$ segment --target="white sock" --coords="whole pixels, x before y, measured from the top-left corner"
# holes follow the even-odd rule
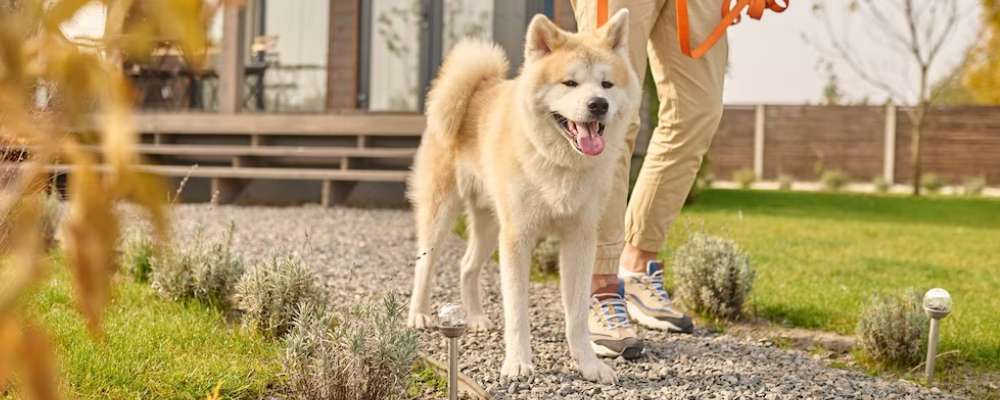
[[[618,272],[618,277],[621,279],[631,278],[638,277],[642,277],[646,275],[645,272],[636,272],[628,270],[621,265],[619,265]]]

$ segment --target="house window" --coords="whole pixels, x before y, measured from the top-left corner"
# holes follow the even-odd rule
[[[363,2],[366,8],[363,12],[362,75],[360,91],[362,108],[373,111],[418,112],[422,110],[426,87],[434,76],[448,50],[465,37],[478,37],[488,40],[492,38],[493,16],[493,2],[480,0],[371,0]]]
[[[264,112],[319,112],[325,109],[329,18],[330,0],[285,0],[277,1],[257,0],[258,13],[253,20],[255,33],[250,44],[250,51],[245,70],[247,77],[247,99],[245,107],[255,111],[262,104]],[[257,82],[258,73],[263,80]]]
[[[371,0],[368,25],[369,33],[369,48],[367,101],[368,109],[372,111],[418,111],[420,98],[419,66],[421,46],[420,40],[423,17],[422,0]]]

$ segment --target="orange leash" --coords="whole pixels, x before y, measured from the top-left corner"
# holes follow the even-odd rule
[[[607,21],[609,17],[608,14],[608,0],[597,0],[597,27],[603,26]]]
[[[745,9],[751,18],[758,20],[762,18],[765,8],[779,14],[787,9],[791,0],[785,0],[783,5],[777,0],[737,0],[734,6],[731,0],[723,0],[721,13],[722,19],[705,41],[692,50],[691,48],[690,29],[687,0],[676,0],[676,22],[680,48],[683,54],[693,58],[699,58],[703,56],[722,38],[729,26],[734,25],[740,22],[742,13]],[[597,0],[597,24],[599,28],[608,20],[608,0]]]

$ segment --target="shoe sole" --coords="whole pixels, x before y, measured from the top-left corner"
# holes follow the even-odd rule
[[[667,321],[661,320],[643,313],[641,309],[628,302],[627,307],[628,314],[639,324],[648,328],[667,331],[673,333],[691,333],[690,331],[686,331],[675,325]]]
[[[597,343],[591,342],[591,346],[599,357],[607,357],[612,358],[620,356],[627,360],[633,360],[642,356],[645,352],[645,347],[629,347],[625,349],[620,353]]]

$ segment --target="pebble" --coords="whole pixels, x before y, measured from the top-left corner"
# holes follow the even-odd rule
[[[805,353],[782,349],[769,341],[738,338],[699,329],[692,335],[675,335],[640,329],[647,345],[647,355],[634,361],[604,359],[618,372],[619,385],[607,386],[584,381],[573,367],[565,342],[563,313],[557,284],[531,283],[532,341],[536,374],[529,379],[513,381],[500,380],[499,371],[503,356],[502,321],[498,269],[493,262],[483,270],[483,304],[494,328],[488,332],[469,333],[462,338],[461,364],[464,372],[485,388],[496,399],[747,399],[857,398],[946,399],[955,398],[935,388],[925,388],[903,380],[887,380],[829,367]],[[191,245],[202,240],[222,238],[231,220],[236,226],[233,248],[247,260],[266,260],[295,253],[322,275],[336,304],[345,306],[392,291],[409,297],[415,256],[414,220],[409,210],[306,206],[289,208],[218,206],[182,204],[175,207],[172,219],[175,243]],[[448,303],[459,303],[458,266],[465,243],[453,234],[440,247],[442,252],[435,279],[432,300],[435,307]],[[421,350],[439,360],[446,360],[446,345],[438,333],[427,331],[421,333]]]

